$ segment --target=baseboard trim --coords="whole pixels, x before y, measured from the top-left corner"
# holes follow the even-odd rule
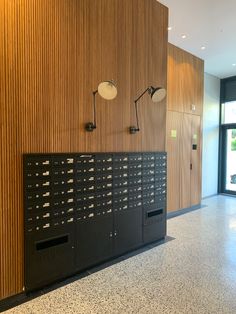
[[[220,194],[217,193],[215,194],[214,194],[207,196],[203,197],[202,200],[208,199],[216,196]]]
[[[219,195],[230,197],[231,197],[235,198],[236,196],[235,194],[234,194],[220,193]]]
[[[21,294],[14,295],[10,297],[6,298],[2,300],[0,300],[0,312],[3,312],[16,306],[25,302],[26,300],[26,294],[24,293],[19,293]]]
[[[168,212],[167,215],[167,219],[171,219],[185,214],[199,209],[207,207],[207,206],[200,203],[201,204],[195,205],[191,207],[186,208],[171,212]]]

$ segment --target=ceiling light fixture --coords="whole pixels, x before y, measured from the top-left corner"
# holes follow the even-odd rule
[[[180,37],[182,37],[182,39],[186,39],[187,36],[184,34]]]
[[[236,63],[234,63],[231,65],[235,67],[236,65]]]
[[[201,50],[205,50],[206,48],[207,47],[203,46],[202,45]]]
[[[169,28],[168,26],[168,31],[171,31],[172,29],[171,25]]]

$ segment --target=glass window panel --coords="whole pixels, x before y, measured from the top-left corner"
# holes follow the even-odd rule
[[[228,102],[224,104],[222,104],[222,110],[221,123],[224,124],[232,123],[236,123],[236,101],[231,101],[233,102]]]
[[[227,151],[226,160],[226,190],[231,191],[236,191],[236,129],[231,129],[227,130],[227,146],[226,153]]]

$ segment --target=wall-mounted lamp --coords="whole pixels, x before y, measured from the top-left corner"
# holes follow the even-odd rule
[[[134,102],[135,106],[136,120],[136,126],[131,126],[130,128],[130,132],[131,134],[135,134],[136,132],[140,131],[139,124],[138,112],[137,108],[137,104],[139,100],[143,97],[146,92],[148,92],[153,102],[159,102],[163,100],[166,96],[166,89],[159,87],[155,88],[151,86],[150,85]]]
[[[93,91],[93,102],[94,118],[94,122],[90,122],[86,123],[85,127],[86,131],[91,132],[97,127],[96,120],[96,94],[98,93],[103,99],[110,100],[116,98],[117,94],[117,88],[114,82],[112,81],[105,81],[100,83],[97,90],[95,91]]]

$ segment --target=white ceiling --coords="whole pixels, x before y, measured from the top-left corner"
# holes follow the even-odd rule
[[[157,0],[169,8],[169,25],[172,29],[169,33],[169,42],[205,60],[205,72],[216,76],[222,78],[236,75],[236,66],[232,66],[232,64],[236,64],[236,0]],[[186,39],[181,39],[183,34],[187,35]],[[201,50],[202,45],[206,47],[206,50]]]

